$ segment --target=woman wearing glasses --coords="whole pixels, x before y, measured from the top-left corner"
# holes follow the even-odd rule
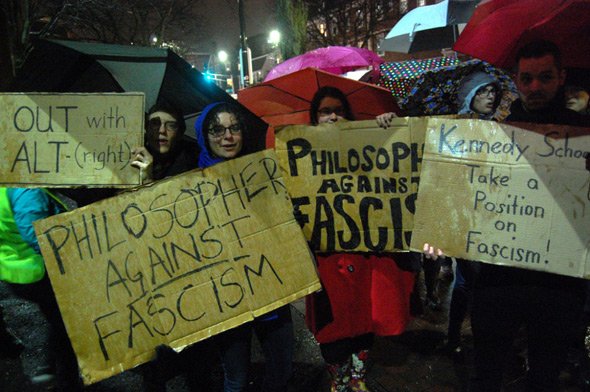
[[[186,128],[183,115],[180,111],[169,105],[159,103],[153,106],[148,112],[146,120],[146,146],[135,148],[132,152],[134,159],[131,165],[140,169],[144,183],[182,173],[197,167],[196,149],[190,149],[190,144],[180,143]]]
[[[139,169],[142,174],[143,182],[147,183],[185,172],[197,168],[197,148],[191,148],[192,143],[180,143],[186,128],[182,112],[167,104],[158,103],[151,107],[146,116],[146,129],[145,146],[135,148],[132,152],[134,158],[131,165]],[[196,344],[178,354],[165,347],[157,347],[157,360],[147,363],[143,368],[143,390],[147,392],[165,392],[167,381],[179,374],[184,372],[190,390],[194,392],[211,390],[211,381],[210,376],[212,365],[209,359],[213,351],[208,341],[203,341]],[[195,362],[199,363],[198,368],[193,367]]]
[[[399,261],[406,255],[397,254],[354,253],[335,252],[319,253],[315,256],[323,290],[306,298],[306,322],[318,342],[330,376],[330,392],[367,392],[366,377],[368,356],[376,335],[383,336],[399,335],[403,332],[410,318],[409,309],[409,297],[414,284],[414,272],[402,271],[394,260]],[[350,105],[344,93],[335,87],[325,86],[316,92],[310,106],[310,120],[312,125],[316,125],[354,120]],[[379,126],[395,117],[395,113],[388,113],[375,119]],[[298,219],[299,213],[296,209],[295,214]]]
[[[248,373],[250,362],[252,332],[256,334],[265,355],[265,374],[261,391],[265,392],[286,391],[288,382],[292,373],[292,357],[294,341],[293,326],[289,305],[287,305],[257,318],[253,321],[234,328],[212,338],[213,343],[219,350],[224,372],[224,392],[246,391],[248,384]],[[238,157],[243,155],[248,130],[240,109],[232,104],[218,102],[207,106],[202,112],[195,125],[196,136],[200,148],[199,167],[205,168],[220,162]]]
[[[465,76],[461,81],[457,93],[457,98],[458,114],[475,114],[482,119],[491,119],[499,105],[502,96],[499,82],[495,77],[487,73],[481,72],[476,72]]]

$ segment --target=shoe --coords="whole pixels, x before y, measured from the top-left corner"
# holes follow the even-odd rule
[[[343,364],[327,364],[327,369],[331,379],[330,386],[330,392],[349,392],[348,385],[350,381],[351,377],[351,369],[350,358],[349,361]]]
[[[49,366],[45,366],[37,369],[35,376],[31,377],[31,384],[38,386],[42,386],[49,385],[55,383],[56,377],[54,373]]]
[[[366,384],[367,361],[368,357],[368,350],[361,350],[360,352],[352,354],[351,363],[351,375],[349,385],[351,392],[370,392]]]
[[[450,358],[456,363],[465,363],[465,353],[464,349],[460,343],[454,342],[446,341],[443,345],[438,347],[439,351]]]

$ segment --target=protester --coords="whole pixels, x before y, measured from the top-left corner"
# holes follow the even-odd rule
[[[527,334],[528,356],[527,391],[558,391],[559,372],[576,331],[584,300],[585,282],[581,279],[543,272],[482,263],[479,275],[474,288],[472,319],[475,355],[471,390],[475,392],[501,391],[503,369],[517,333],[523,325]],[[538,41],[529,44],[520,49],[517,55],[516,83],[521,97],[511,105],[511,115],[505,120],[521,122],[578,125],[582,123],[580,115],[564,107],[562,89],[565,78],[565,71],[561,65],[561,57],[558,49],[552,42]]]
[[[463,349],[461,343],[461,328],[472,301],[472,291],[479,267],[479,263],[461,259],[457,259],[456,274],[449,307],[447,338],[444,349],[456,360],[463,361]],[[456,105],[458,109],[458,114],[468,114],[476,116],[481,119],[492,119],[502,99],[501,83],[492,75],[484,72],[473,72],[463,77],[459,83]],[[452,262],[450,257],[442,261],[443,269],[446,264],[449,269]]]
[[[146,145],[134,148],[132,152],[133,159],[131,165],[139,169],[145,182],[149,182],[185,172],[197,168],[196,149],[190,149],[190,143],[182,143],[182,138],[186,127],[183,115],[178,109],[163,103],[157,103],[149,109],[146,119]]]
[[[224,392],[243,391],[247,389],[250,361],[252,335],[253,331],[261,344],[265,358],[265,374],[261,390],[265,392],[285,391],[292,374],[292,360],[294,341],[293,327],[289,304],[254,320],[213,337],[214,344],[219,350],[224,371]],[[196,136],[200,148],[199,167],[206,168],[220,162],[238,157],[243,154],[245,140],[248,132],[242,113],[238,107],[232,104],[218,102],[206,106],[195,124]]]
[[[461,79],[457,93],[457,98],[458,114],[474,114],[483,119],[491,119],[500,103],[502,97],[500,84],[493,75],[483,72],[474,72],[467,75]]]
[[[144,183],[147,183],[175,175],[197,168],[196,148],[192,149],[190,143],[181,143],[186,127],[182,112],[174,107],[164,103],[156,103],[149,110],[146,116],[146,129],[145,146],[137,147],[132,150],[133,160],[130,164],[139,169]],[[211,362],[212,350],[208,341],[204,341],[195,344],[177,354],[171,348],[164,346],[158,347],[156,351],[157,355],[155,360],[146,364],[142,368],[144,391],[149,392],[165,392],[168,380],[181,373],[186,374],[189,390],[194,391],[201,391],[206,392],[210,390],[212,383],[210,375],[213,366]]]
[[[33,222],[63,212],[66,208],[55,194],[40,188],[0,188],[0,280],[8,283],[15,295],[37,304],[47,321],[50,329],[48,339],[48,349],[44,356],[46,360],[45,365],[38,368],[31,380],[32,384],[52,386],[58,391],[73,391],[82,389],[76,359],[67,335],[55,297],[45,267],[33,226]]]
[[[413,288],[414,276],[412,272],[401,271],[390,254],[378,254],[340,253],[331,253],[317,254],[317,265],[323,290],[308,297],[307,302],[306,320],[317,341],[331,377],[331,391],[368,391],[366,384],[367,358],[376,335],[385,336],[402,334],[410,318],[409,309],[409,296]],[[333,87],[322,87],[316,93],[311,103],[310,112],[311,124],[316,125],[353,119],[349,102],[341,91]]]
[[[571,85],[567,85],[564,90],[565,98],[565,104],[567,108],[575,111],[581,114],[586,115],[590,115],[590,107],[589,105],[590,95],[587,89],[584,89],[583,87]]]

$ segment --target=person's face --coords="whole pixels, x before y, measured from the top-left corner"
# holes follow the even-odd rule
[[[494,110],[494,106],[497,94],[498,93],[496,87],[493,85],[486,85],[488,86],[481,87],[476,93],[473,99],[472,104],[472,109],[476,112],[480,114],[491,114]]]
[[[208,143],[212,153],[218,157],[224,159],[228,159],[235,158],[240,152],[243,145],[242,130],[242,126],[237,120],[234,114],[226,112],[217,113],[218,123],[213,123],[207,130]]]
[[[518,64],[518,68],[516,84],[519,90],[520,97],[525,108],[529,110],[539,110],[548,106],[550,102],[554,99],[559,89],[563,85],[565,78],[565,71],[557,69],[553,55],[548,54],[539,58],[521,58]]]
[[[326,97],[321,100],[317,113],[318,122],[319,124],[326,123],[333,123],[339,121],[344,120],[345,112],[343,103],[339,99],[331,97]]]
[[[160,111],[149,114],[147,126],[147,142],[150,150],[163,154],[167,154],[171,152],[176,145],[178,138],[178,133],[179,125],[173,116],[168,113]]]
[[[573,110],[577,112],[581,112],[585,110],[588,106],[589,99],[590,97],[588,92],[584,91],[578,91],[574,92],[566,93],[565,99],[567,108]]]

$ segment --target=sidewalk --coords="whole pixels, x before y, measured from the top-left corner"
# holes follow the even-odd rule
[[[465,323],[463,331],[466,350],[465,362],[457,363],[437,349],[445,337],[447,316],[450,299],[449,284],[441,284],[442,309],[438,310],[425,309],[425,314],[414,319],[405,334],[397,337],[377,338],[370,356],[368,379],[368,385],[373,392],[431,392],[464,391],[471,369],[470,363],[472,338],[469,323]],[[46,391],[30,384],[29,379],[43,353],[42,337],[47,331],[36,307],[11,296],[4,285],[0,283],[0,304],[4,308],[7,322],[24,342],[27,347],[19,359],[0,359],[0,392],[29,392]],[[317,344],[304,325],[304,300],[292,303],[292,310],[295,332],[294,376],[292,386],[287,392],[329,392],[329,382]],[[139,372],[131,370],[85,388],[88,392],[138,392],[142,390],[142,379]],[[516,352],[511,357],[504,391],[509,392],[524,392],[523,381],[525,363],[520,352]],[[257,391],[264,371],[261,350],[255,342],[253,352],[253,368],[250,392]],[[168,382],[168,392],[188,392],[184,379],[179,376]],[[561,391],[568,392],[580,391],[573,383],[570,373],[563,372]],[[221,386],[221,370],[213,375]]]

